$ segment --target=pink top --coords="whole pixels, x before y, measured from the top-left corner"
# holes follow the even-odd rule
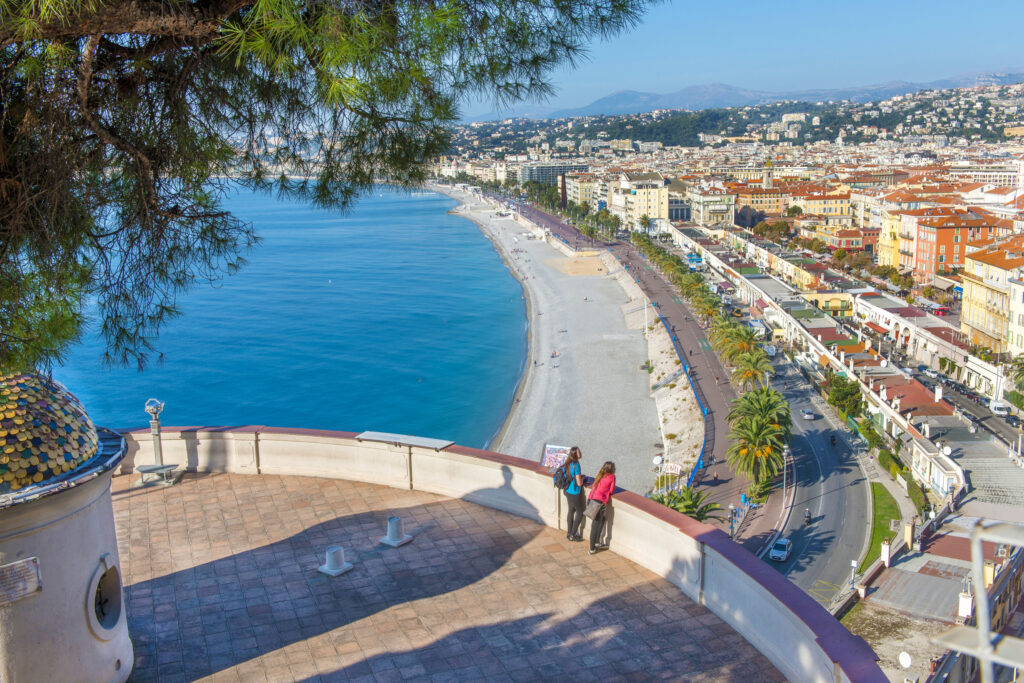
[[[603,503],[607,503],[615,487],[615,474],[606,474],[591,490],[588,499],[595,499]]]

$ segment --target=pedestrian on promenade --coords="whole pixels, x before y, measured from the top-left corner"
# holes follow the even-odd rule
[[[573,446],[563,466],[570,481],[569,485],[564,491],[567,503],[567,539],[576,542],[583,540],[584,514],[585,505],[581,467],[580,463],[581,451],[578,446]]]
[[[607,508],[615,488],[615,464],[608,460],[600,469],[594,481],[588,496],[587,516],[592,519],[590,535],[590,554],[594,554],[600,550],[607,549],[608,545],[600,543],[604,530],[607,517]]]

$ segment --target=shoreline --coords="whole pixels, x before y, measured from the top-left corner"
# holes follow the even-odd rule
[[[496,216],[490,201],[453,188],[430,185],[431,190],[460,202],[450,213],[472,220],[495,247],[502,261],[521,285],[527,305],[527,360],[502,426],[488,443],[488,449],[539,462],[544,445],[578,446],[584,451],[584,473],[594,475],[602,461],[615,460],[620,487],[644,495],[652,487],[651,458],[663,450],[663,434],[657,402],[651,392],[648,343],[641,325],[630,324],[625,313],[636,305],[635,296],[628,291],[600,251],[570,254],[545,240],[531,223]]]
[[[483,235],[491,242],[503,263],[520,285],[525,303],[527,347],[522,369],[511,398],[505,418],[501,425],[484,444],[483,449],[500,451],[500,446],[508,431],[529,381],[531,373],[531,362],[537,343],[534,310],[533,293],[527,284],[524,274],[520,272],[513,259],[497,236],[482,222],[469,214],[470,208],[463,198],[457,196],[445,186],[430,182],[427,186],[437,192],[460,203],[447,213],[468,219],[475,224]]]

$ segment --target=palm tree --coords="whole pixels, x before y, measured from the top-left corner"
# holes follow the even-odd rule
[[[719,515],[715,512],[721,508],[720,503],[706,502],[709,492],[699,492],[690,487],[685,487],[680,490],[672,491],[667,494],[658,494],[651,496],[651,500],[671,508],[697,521],[705,521],[709,519],[718,519]]]
[[[767,418],[753,417],[739,420],[733,427],[730,436],[733,442],[728,451],[728,463],[734,472],[745,475],[756,483],[770,481],[777,473],[784,463],[783,449],[785,444],[784,430],[776,423]]]
[[[738,421],[749,418],[760,418],[767,419],[772,423],[777,425],[783,430],[784,438],[788,441],[792,431],[792,420],[789,405],[784,396],[778,392],[768,387],[762,387],[745,393],[732,401],[730,412],[726,418],[731,425],[735,425]]]
[[[759,350],[757,334],[750,327],[731,321],[725,320],[718,327],[713,335],[712,344],[716,352],[723,361],[729,364],[734,365],[739,357]]]
[[[1009,376],[1013,381],[1018,390],[1024,391],[1024,352],[1011,359],[1007,366]]]
[[[756,385],[767,386],[767,376],[774,373],[774,369],[766,354],[758,348],[754,351],[737,356],[731,379],[732,384],[741,389],[750,390]]]
[[[721,309],[721,304],[717,297],[709,294],[701,294],[695,296],[691,303],[695,313],[705,321],[709,320]]]

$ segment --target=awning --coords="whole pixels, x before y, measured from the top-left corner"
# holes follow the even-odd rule
[[[872,322],[868,322],[864,325],[873,331],[879,334],[886,334],[889,332],[885,328],[878,324]]]

